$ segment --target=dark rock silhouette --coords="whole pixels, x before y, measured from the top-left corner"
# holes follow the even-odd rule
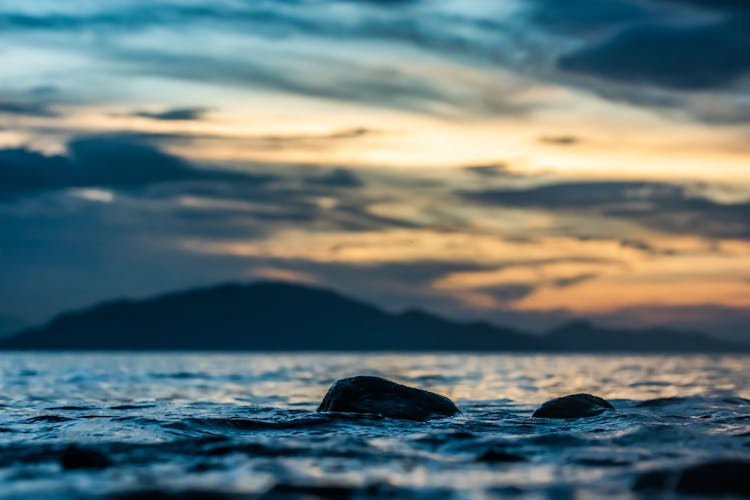
[[[679,470],[660,470],[652,471],[642,474],[633,486],[634,490],[640,492],[662,492],[673,488],[677,493],[689,495],[716,496],[736,495],[746,497],[750,496],[750,461],[744,460],[721,460],[692,466]]]
[[[382,378],[369,376],[359,376],[351,378],[342,379],[333,384],[325,396],[317,411],[322,412],[341,412],[379,415],[390,418],[406,420],[423,421],[433,418],[450,416],[461,412],[451,400],[443,396],[427,391],[398,384]]]
[[[588,417],[598,415],[608,409],[613,409],[613,406],[607,401],[601,398],[588,394],[573,394],[551,400],[546,402],[538,409],[533,413],[532,417],[543,418],[555,418],[560,419]]]
[[[121,300],[97,305],[90,309],[61,315],[46,325],[0,341],[0,349],[149,350],[191,350],[360,351],[394,350],[415,351],[431,350],[440,351],[533,350],[542,347],[537,337],[486,323],[460,323],[417,312],[392,314],[333,292],[312,287],[272,282],[262,282],[248,285],[231,284],[170,294],[141,301]]]
[[[750,496],[750,461],[728,460],[703,464],[687,468],[683,471],[677,484],[677,492],[685,494],[716,495],[735,495]]]
[[[112,465],[111,460],[103,454],[97,451],[72,445],[64,450],[60,457],[60,462],[64,470],[87,469],[100,469],[108,467]]]
[[[661,330],[643,333],[636,331],[599,329],[586,322],[571,323],[544,336],[534,335],[484,322],[463,323],[416,311],[392,314],[333,292],[313,287],[271,282],[262,282],[248,285],[232,284],[173,293],[139,301],[121,300],[99,304],[89,309],[60,315],[47,324],[0,340],[0,349],[135,350],[293,351],[507,351],[596,352],[618,351],[641,352],[749,352],[750,345],[735,344],[701,336]]]

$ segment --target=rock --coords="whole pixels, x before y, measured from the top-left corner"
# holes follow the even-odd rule
[[[573,394],[551,400],[546,402],[538,409],[533,413],[532,417],[543,418],[556,418],[560,419],[588,417],[598,415],[608,409],[613,409],[613,406],[607,401],[601,398],[588,394]]]
[[[72,445],[65,449],[60,457],[60,462],[64,470],[85,469],[99,469],[108,467],[112,465],[111,460],[103,454],[97,451],[89,449],[82,448]]]
[[[674,489],[677,493],[685,495],[698,495],[707,497],[732,495],[750,497],[750,461],[744,460],[722,460],[691,466],[681,470],[658,470],[646,472],[640,476],[633,486],[633,490],[639,492],[663,492]]]
[[[460,412],[453,402],[446,397],[427,391],[398,384],[382,378],[370,376],[359,376],[351,378],[342,379],[333,384],[322,401],[317,411],[322,412],[342,412],[379,415],[390,418],[406,420],[423,421],[431,418],[451,416]]]
[[[723,460],[690,467],[683,471],[677,484],[676,491],[683,494],[700,495],[734,495],[750,497],[750,461],[744,460]]]

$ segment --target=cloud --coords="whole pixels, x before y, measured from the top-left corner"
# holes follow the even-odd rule
[[[687,117],[708,124],[743,124],[748,122],[748,106],[742,83],[750,72],[747,58],[750,28],[750,10],[747,2],[727,0],[615,0],[604,2],[593,0],[573,0],[569,2],[552,2],[545,0],[530,0],[522,3],[523,20],[531,34],[549,37],[547,41],[537,43],[536,56],[519,69],[541,80],[591,92],[609,101],[633,105],[675,118],[683,119]],[[558,71],[543,71],[551,65]]]
[[[269,181],[271,177],[195,168],[183,159],[164,152],[148,144],[134,140],[131,136],[96,136],[77,138],[68,143],[68,156],[55,155],[51,156],[23,148],[17,148],[0,150],[0,198],[9,198],[49,190],[77,187],[98,187],[129,190],[162,183],[194,181],[232,181],[248,183],[261,183]]]
[[[287,134],[255,135],[243,137],[242,142],[249,147],[260,150],[308,149],[315,150],[320,150],[335,147],[337,144],[348,141],[357,140],[370,135],[376,134],[376,131],[363,127],[352,128],[337,130],[330,132],[315,134]]]
[[[475,165],[464,167],[466,171],[477,175],[481,177],[500,177],[515,176],[518,174],[512,173],[507,165],[500,163],[493,163],[495,164]]]
[[[651,85],[681,90],[701,90],[728,87],[750,71],[750,35],[748,31],[735,26],[731,23],[722,22],[708,25],[688,26],[677,26],[652,24],[636,26],[623,30],[600,44],[585,47],[559,58],[559,67],[563,70],[589,74],[612,80]]]
[[[750,238],[750,202],[732,203],[718,203],[707,198],[692,194],[686,186],[655,182],[605,181],[601,182],[564,182],[533,187],[526,189],[494,189],[475,191],[466,191],[459,193],[464,199],[486,205],[535,209],[577,214],[592,213],[605,217],[626,219],[644,226],[671,233],[692,234],[715,238]]]
[[[556,145],[563,146],[570,146],[578,144],[581,141],[578,137],[566,135],[561,136],[547,136],[539,138],[539,142],[546,144]]]
[[[343,168],[336,168],[322,175],[314,177],[307,177],[304,182],[310,185],[319,185],[331,187],[350,188],[358,188],[363,186],[364,184],[360,177],[355,174],[351,171]]]
[[[662,255],[666,256],[677,255],[677,251],[673,249],[664,249],[658,248],[649,243],[648,242],[636,239],[624,239],[620,241],[620,245],[624,248],[629,248],[641,251],[641,252],[652,255]]]
[[[30,193],[42,190],[60,188],[72,185],[69,178],[70,166],[69,160],[65,157],[59,156],[46,156],[40,153],[21,148],[0,150],[0,199],[14,195]]]
[[[404,0],[374,0],[347,5],[348,16],[340,16],[341,2],[227,2],[204,5],[132,0],[110,5],[60,9],[10,9],[0,20],[0,26],[6,33],[49,33],[56,44],[56,33],[94,32],[103,43],[82,48],[112,72],[170,78],[244,88],[253,87],[297,95],[384,108],[414,111],[442,117],[524,116],[549,104],[543,97],[530,98],[529,84],[545,82],[588,89],[602,96],[662,111],[686,109],[697,119],[712,123],[744,123],[748,113],[732,113],[731,105],[722,113],[692,112],[692,105],[682,97],[653,90],[726,90],[747,71],[748,9],[739,2],[700,0],[572,0],[564,2],[529,0],[497,15],[490,4],[457,9],[460,2],[446,4]],[[218,50],[211,44],[183,47],[172,43],[185,37],[184,26],[224,41],[236,50]],[[428,53],[426,64],[398,65],[383,57],[396,43],[410,52]],[[431,70],[436,57],[452,64],[450,72]],[[144,32],[154,43],[132,43],[131,34]],[[508,70],[515,76],[498,79],[497,68]],[[727,94],[713,100],[726,103]],[[560,71],[548,71],[555,63]]]
[[[476,67],[496,67],[510,58],[512,35],[499,19],[486,19],[483,8],[474,15],[458,15],[453,8],[434,8],[417,1],[371,1],[366,4],[353,2],[347,8],[348,15],[340,16],[341,2],[299,2],[290,7],[289,2],[226,2],[200,6],[170,2],[132,1],[81,9],[12,9],[0,18],[0,29],[11,35],[38,33],[43,43],[56,43],[56,35],[83,32],[100,34],[102,43],[83,47],[80,52],[96,59],[112,73],[171,78],[247,88],[253,87],[315,98],[358,103],[373,107],[402,109],[440,116],[508,114],[527,114],[534,106],[528,95],[524,99],[517,96],[528,90],[528,85],[513,85],[493,74],[480,75]],[[433,63],[404,66],[384,55],[393,51],[393,44],[400,44],[409,50],[428,53],[472,70],[449,71],[450,77]],[[172,42],[185,36],[184,26],[227,42],[232,49],[216,51],[214,44],[198,44],[187,47]],[[161,39],[152,43],[131,43],[134,32]]]
[[[554,287],[561,288],[565,288],[573,286],[596,278],[599,274],[590,272],[591,273],[581,273],[573,276],[554,279],[552,283]]]
[[[200,107],[187,107],[185,108],[174,108],[165,110],[160,112],[138,111],[132,113],[132,116],[148,118],[156,120],[171,121],[193,121],[202,119],[210,110],[210,108]]]
[[[483,114],[487,112],[524,113],[529,106],[513,104],[510,100],[489,94],[476,96],[457,93],[448,82],[437,81],[396,66],[371,65],[363,61],[294,54],[280,54],[277,58],[256,57],[252,54],[216,56],[212,55],[171,53],[154,50],[129,50],[108,48],[102,55],[113,58],[133,73],[151,76],[155,75],[243,88],[252,87],[268,89],[277,92],[342,102],[352,102],[375,107],[415,111],[436,115],[449,115],[469,111]]]
[[[498,285],[481,287],[476,289],[479,293],[491,296],[496,301],[501,304],[509,304],[524,298],[530,295],[536,291],[537,287],[536,285],[528,284],[509,284],[507,285]]]
[[[140,143],[155,144],[161,146],[193,146],[234,144],[250,150],[261,151],[280,151],[290,149],[297,151],[306,150],[313,150],[317,151],[331,149],[349,141],[356,141],[365,137],[381,133],[380,131],[361,127],[334,129],[335,130],[319,133],[290,133],[229,135],[209,132],[157,132],[135,131],[121,132],[116,135],[127,140]]]
[[[0,114],[20,115],[38,117],[55,117],[60,115],[48,104],[43,102],[27,102],[5,101],[0,101]]]
[[[604,30],[615,26],[642,21],[650,18],[652,14],[642,5],[631,0],[609,0],[605,2],[597,0],[570,0],[563,2],[557,2],[546,0],[530,0],[529,4],[531,9],[530,19],[533,23],[550,30],[574,34],[585,34]]]
[[[694,6],[709,10],[716,11],[726,14],[740,14],[743,12],[750,12],[750,4],[744,0],[651,0],[657,3],[671,5],[675,5]]]

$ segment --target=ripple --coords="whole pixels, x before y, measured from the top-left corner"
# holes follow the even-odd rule
[[[651,357],[412,355],[322,355],[72,354],[59,358],[48,355],[22,353],[0,356],[28,369],[5,372],[0,420],[0,481],[4,495],[20,498],[265,498],[314,496],[356,498],[483,498],[497,496],[552,498],[675,495],[686,472],[723,477],[715,464],[745,463],[750,453],[750,384],[743,363],[699,358]],[[391,374],[394,378],[449,395],[464,413],[455,417],[420,423],[351,414],[319,414],[314,410],[334,379],[362,372]],[[572,421],[541,421],[530,416],[544,400],[577,391],[595,393],[613,401],[618,412]],[[717,390],[686,388],[686,372],[691,379],[711,381]],[[72,444],[84,451],[65,466],[62,460]],[[83,469],[70,464],[107,465]]]

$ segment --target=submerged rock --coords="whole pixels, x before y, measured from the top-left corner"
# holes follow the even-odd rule
[[[108,467],[113,464],[110,459],[103,454],[97,451],[89,449],[82,448],[72,445],[65,449],[60,457],[60,462],[64,470],[83,469],[99,469]]]
[[[533,413],[532,417],[543,418],[556,418],[560,419],[588,417],[598,415],[608,409],[614,409],[612,405],[607,401],[599,397],[584,393],[569,395],[551,400],[546,402],[538,409]]]
[[[427,391],[398,384],[382,378],[370,376],[358,376],[337,381],[329,390],[320,405],[317,411],[322,412],[346,412],[351,413],[374,414],[396,419],[422,421],[432,418],[450,416],[461,412],[451,400],[443,396]]]

